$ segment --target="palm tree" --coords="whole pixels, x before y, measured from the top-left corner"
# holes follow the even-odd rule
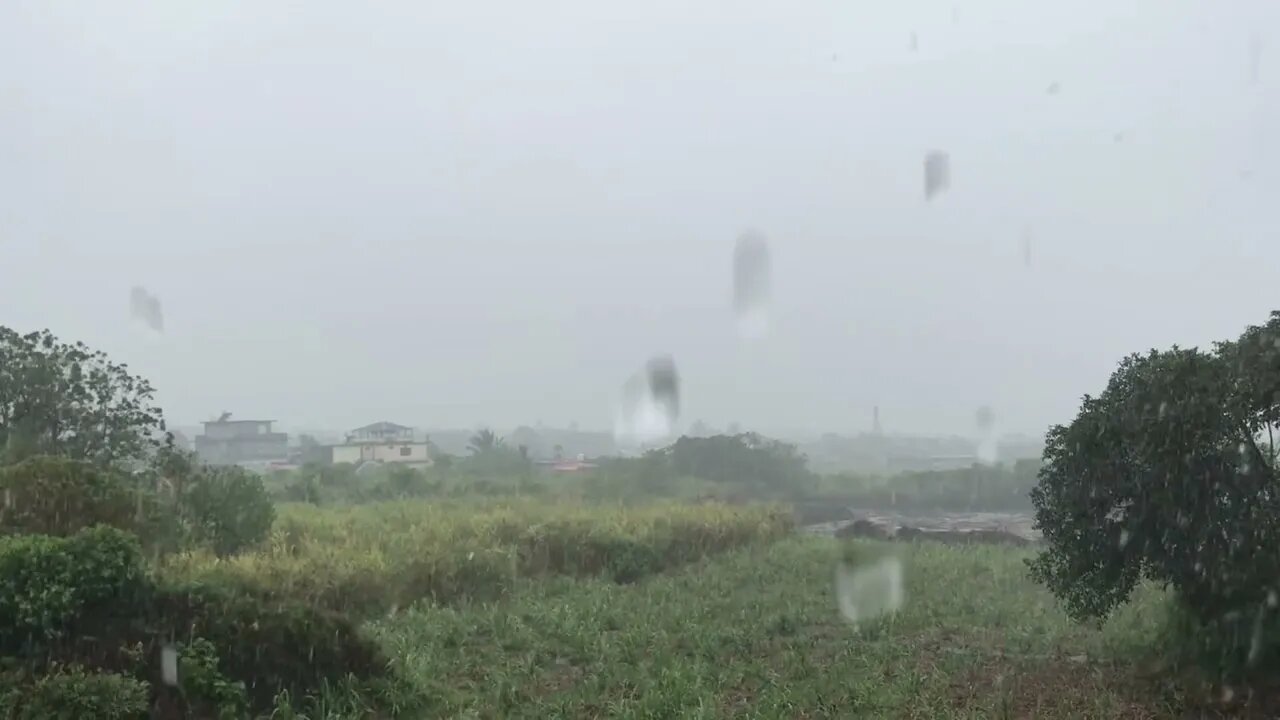
[[[473,455],[479,455],[488,453],[504,446],[504,440],[496,435],[490,428],[482,428],[475,433],[468,441],[468,450]]]

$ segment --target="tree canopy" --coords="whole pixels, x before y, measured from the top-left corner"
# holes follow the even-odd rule
[[[1032,502],[1049,548],[1031,563],[1033,574],[1056,593],[1076,617],[1100,617],[1125,600],[1144,576],[1172,587],[1184,607],[1203,623],[1242,614],[1252,618],[1274,606],[1280,581],[1280,488],[1277,484],[1276,431],[1280,416],[1280,312],[1273,312],[1267,325],[1248,328],[1236,341],[1217,343],[1211,351],[1178,348],[1125,357],[1100,396],[1085,396],[1078,414],[1070,424],[1051,428]]]
[[[23,334],[0,325],[0,461],[14,462],[40,453],[103,464],[140,460],[159,444],[164,422],[160,411],[153,403],[154,390],[148,381],[129,372],[127,366],[111,362],[104,353],[90,349],[82,343],[62,343],[47,330]]]

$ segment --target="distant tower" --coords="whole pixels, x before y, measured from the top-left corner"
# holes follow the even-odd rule
[[[873,435],[879,436],[882,435],[882,428],[879,415],[879,410],[878,405],[873,407],[873,424],[872,431]]]

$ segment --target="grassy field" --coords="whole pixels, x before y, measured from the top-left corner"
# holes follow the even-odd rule
[[[899,545],[907,571],[905,607],[895,617],[855,630],[837,613],[832,578],[840,547],[831,539],[794,537],[769,546],[744,549],[625,586],[603,580],[557,577],[523,583],[501,602],[419,607],[373,623],[371,628],[430,701],[433,716],[466,718],[877,717],[902,718],[1147,718],[1213,715],[1206,691],[1188,692],[1171,669],[1153,666],[1163,608],[1161,592],[1149,588],[1101,628],[1074,624],[1055,607],[1052,597],[1028,580],[1021,560],[1030,552],[996,547],[954,548],[933,544]]]
[[[240,585],[359,617],[392,659],[405,701],[426,709],[422,717],[469,718],[819,718],[1130,718],[1215,717],[1230,709],[1211,688],[1164,660],[1165,595],[1148,586],[1101,627],[1069,621],[1046,591],[1029,580],[1023,561],[1035,551],[998,546],[951,547],[930,542],[892,544],[794,535],[790,512],[776,506],[666,503],[624,507],[530,500],[482,501],[402,501],[343,507],[283,506],[267,547],[222,561],[202,552],[167,557],[157,571],[173,579]],[[836,611],[835,567],[850,551],[864,558],[893,552],[905,566],[905,604],[895,616],[853,627]],[[383,716],[389,700],[370,711],[357,694],[334,690],[307,704],[310,720]]]
[[[266,548],[222,560],[205,551],[166,557],[159,570],[170,579],[252,587],[267,593],[358,616],[377,615],[423,601],[446,604],[468,599],[492,599],[504,596],[524,580],[551,576],[598,577],[624,583],[745,545],[775,540],[791,533],[791,512],[774,506],[685,505],[662,503],[630,508],[532,500],[496,502],[399,501],[323,509],[303,504],[282,505]]]

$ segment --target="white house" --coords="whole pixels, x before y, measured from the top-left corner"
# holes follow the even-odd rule
[[[401,463],[411,465],[430,465],[432,461],[428,442],[416,440],[413,428],[386,422],[379,422],[347,432],[345,443],[331,446],[332,462],[357,464],[363,462]]]

